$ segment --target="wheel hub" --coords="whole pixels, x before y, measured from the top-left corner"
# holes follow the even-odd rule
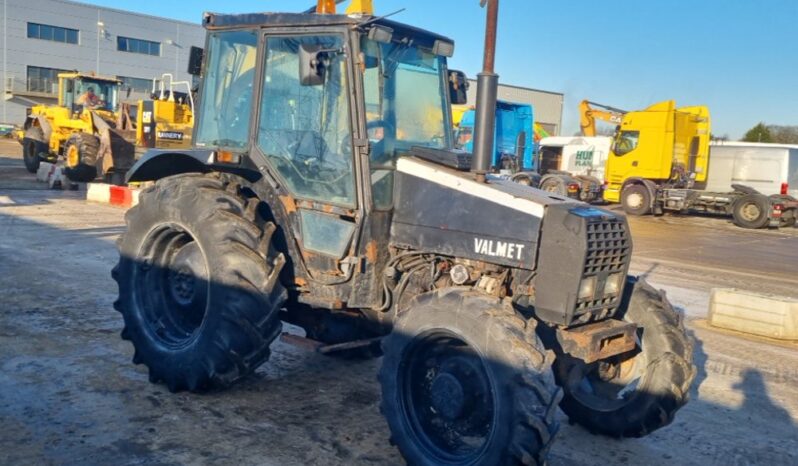
[[[643,196],[637,193],[634,193],[627,196],[627,205],[631,208],[636,209],[638,208],[642,205],[643,201]]]
[[[403,396],[404,416],[414,433],[432,456],[438,458],[444,463],[478,457],[494,431],[493,421],[494,411],[492,384],[481,358],[465,342],[453,337],[438,334],[419,339],[414,343],[403,364],[405,368],[400,376],[400,382],[403,386]]]
[[[205,319],[209,297],[209,271],[205,257],[198,244],[190,234],[178,226],[164,225],[150,233],[138,255],[142,259],[137,265],[135,289],[136,298],[146,319],[146,329],[166,346],[177,348],[190,344],[199,333]]]
[[[178,252],[172,261],[169,273],[169,288],[172,298],[179,304],[183,306],[190,306],[194,301],[197,296],[196,290],[201,287],[196,286],[198,279],[205,276],[204,264],[202,264],[202,257],[200,249],[194,241],[180,248]]]
[[[761,212],[758,206],[754,203],[748,203],[743,207],[742,212],[742,216],[748,221],[754,221],[759,218]]]
[[[449,420],[455,420],[462,414],[465,402],[465,395],[463,386],[455,376],[449,373],[440,373],[433,381],[431,387],[431,398],[433,409]]]
[[[79,151],[77,146],[71,145],[67,151],[67,165],[70,169],[76,167],[79,163]]]

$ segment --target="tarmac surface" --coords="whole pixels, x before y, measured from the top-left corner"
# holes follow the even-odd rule
[[[0,464],[127,465],[214,464],[271,465],[381,465],[404,464],[397,450],[389,444],[387,427],[378,410],[380,391],[375,376],[381,360],[347,361],[327,357],[279,342],[274,345],[272,358],[251,377],[228,390],[199,395],[169,393],[164,386],[149,384],[144,367],[131,364],[132,346],[119,338],[122,318],[111,308],[117,292],[109,273],[117,259],[115,241],[124,229],[123,209],[85,203],[83,193],[45,190],[22,166],[16,146],[0,140],[0,369]],[[690,403],[679,412],[674,423],[642,439],[611,439],[590,435],[560,414],[562,429],[550,456],[551,465],[648,464],[701,465],[798,464],[798,345],[772,342],[708,328],[704,320],[711,287],[729,287],[791,295],[798,293],[798,229],[753,232],[739,229],[723,218],[664,216],[630,219],[636,253],[632,269],[667,291],[672,302],[688,316],[688,326],[696,342],[695,361],[699,370]]]

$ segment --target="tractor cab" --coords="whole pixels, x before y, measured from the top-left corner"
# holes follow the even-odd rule
[[[78,73],[62,73],[58,75],[59,81],[59,106],[69,109],[72,116],[79,115],[85,110],[89,110],[112,114],[118,110],[119,102],[119,92],[122,82],[115,78],[97,76],[92,74]]]

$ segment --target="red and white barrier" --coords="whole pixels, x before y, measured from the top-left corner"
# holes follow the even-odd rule
[[[100,183],[87,183],[86,197],[87,201],[113,205],[118,207],[129,208],[137,204],[139,195],[139,189],[134,188],[117,186]]]

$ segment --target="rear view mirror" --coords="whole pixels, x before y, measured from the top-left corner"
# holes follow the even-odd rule
[[[449,70],[449,88],[451,104],[456,105],[465,105],[468,101],[468,96],[467,92],[469,87],[469,83],[466,76],[463,72],[455,70]]]
[[[300,82],[302,86],[316,86],[324,84],[327,69],[330,64],[330,53],[333,50],[323,49],[319,45],[301,44],[299,51],[299,70]]]
[[[195,76],[200,76],[202,69],[202,63],[204,55],[204,49],[199,47],[193,46],[190,49],[190,53],[188,67],[187,71],[190,75]]]

